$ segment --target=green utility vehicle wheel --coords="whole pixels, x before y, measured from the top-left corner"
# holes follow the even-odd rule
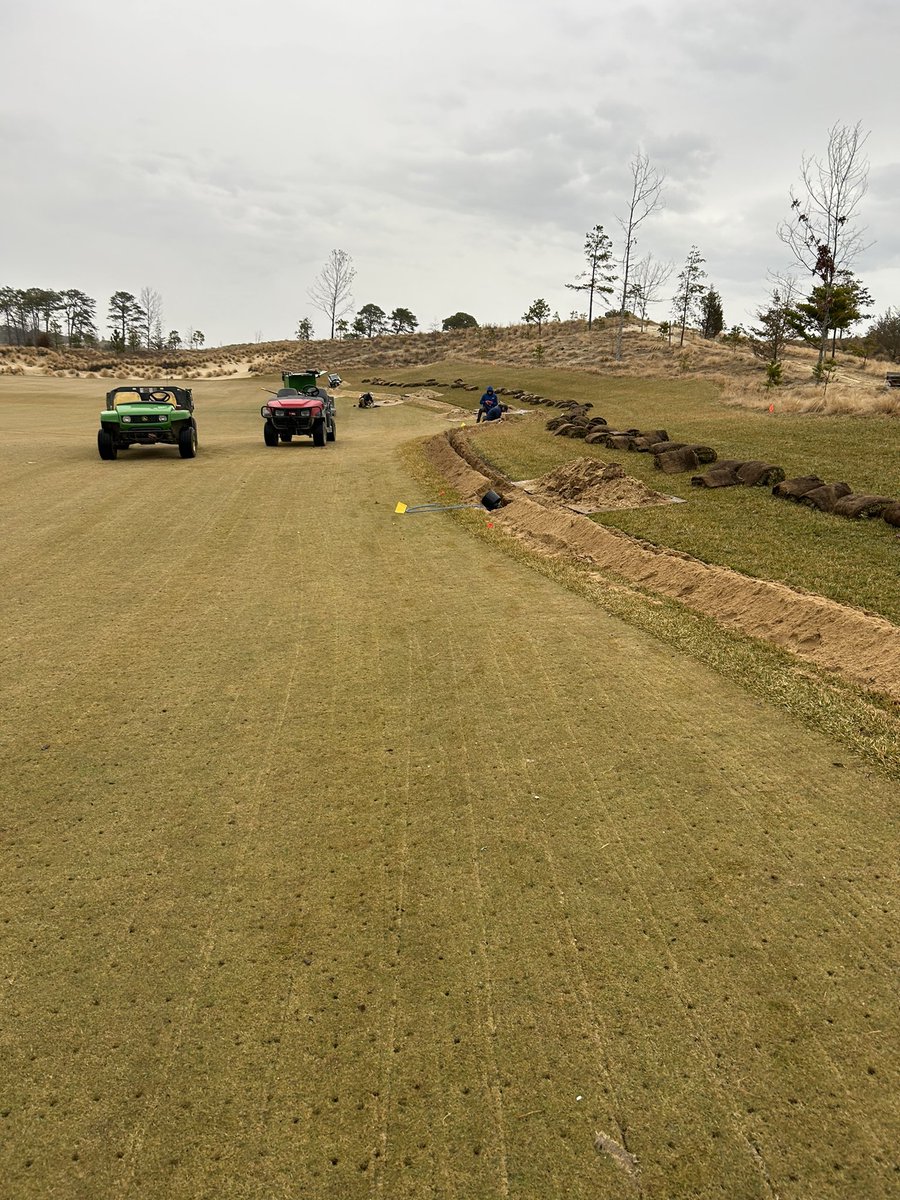
[[[106,460],[115,460],[117,457],[117,448],[114,440],[111,434],[106,430],[102,428],[98,431],[98,448],[101,459]]]
[[[197,435],[196,430],[193,424],[188,424],[179,431],[178,442],[179,453],[182,458],[192,458],[196,456],[197,450]]]

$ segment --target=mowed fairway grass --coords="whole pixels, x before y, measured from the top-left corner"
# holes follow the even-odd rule
[[[443,417],[408,406],[359,411],[340,398],[335,445],[263,446],[259,381],[205,382],[195,388],[201,453],[185,462],[171,449],[133,450],[106,464],[94,448],[104,380],[0,379],[3,747],[0,1194],[17,1198],[417,1198],[884,1198],[898,1194],[897,785],[828,740],[439,515],[396,517],[394,505],[436,499],[407,474],[397,446],[447,426]]]

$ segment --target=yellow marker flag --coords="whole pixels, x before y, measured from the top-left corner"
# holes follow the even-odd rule
[[[396,514],[404,514],[407,510],[407,505],[403,502],[398,502],[394,510]]]

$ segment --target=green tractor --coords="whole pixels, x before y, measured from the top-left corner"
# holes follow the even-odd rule
[[[181,458],[193,458],[198,451],[197,429],[193,414],[194,405],[191,390],[177,386],[155,384],[151,385],[117,387],[106,394],[106,411],[101,412],[98,448],[101,459],[116,460],[119,451],[135,446],[162,445],[177,446]]]

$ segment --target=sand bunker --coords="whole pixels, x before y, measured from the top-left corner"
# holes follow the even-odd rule
[[[654,491],[638,480],[628,476],[620,465],[604,463],[596,459],[582,457],[573,460],[536,479],[516,484],[524,491],[538,498],[544,498],[563,504],[574,511],[584,514],[673,503],[673,498]]]
[[[486,464],[476,469],[474,452],[466,445],[466,458],[453,443],[464,439],[464,431],[458,430],[429,439],[423,447],[426,458],[464,499],[476,499],[490,487],[502,493],[507,503],[490,515],[494,526],[527,545],[534,553],[592,563],[599,569],[676,600],[729,628],[770,642],[855,683],[900,700],[900,629],[882,617],[774,582],[751,578],[725,567],[704,563],[689,555],[652,544],[598,524],[558,503],[536,495],[533,499],[507,480],[504,484]]]

